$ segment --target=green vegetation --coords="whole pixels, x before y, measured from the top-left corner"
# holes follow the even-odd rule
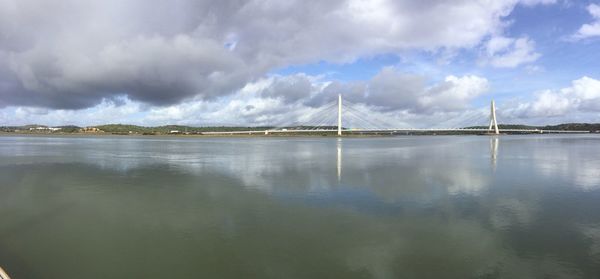
[[[144,134],[148,135],[155,134],[168,134],[174,131],[181,133],[197,134],[202,132],[213,131],[234,131],[257,130],[266,130],[272,127],[228,127],[224,126],[216,127],[197,127],[177,125],[169,125],[154,127],[147,127],[134,125],[112,124],[107,125],[93,126],[107,133],[124,134]]]
[[[0,126],[0,132],[16,132],[14,131],[18,129],[18,127],[10,126]]]
[[[592,123],[594,124],[586,123],[568,123],[566,124],[562,124],[551,126],[546,126],[542,127],[542,129],[551,130],[581,130],[593,132],[597,132],[600,131],[600,123]]]
[[[72,125],[68,125],[64,126],[58,126],[55,128],[61,128],[60,132],[65,133],[72,133],[79,132],[81,128],[81,127],[76,126]]]
[[[557,130],[580,131],[586,131],[595,132],[600,131],[600,123],[567,123],[563,124],[553,125],[540,126],[536,126],[517,124],[498,124],[499,129],[529,129],[552,130]],[[469,128],[488,128],[488,126],[474,126],[472,127],[466,127]]]

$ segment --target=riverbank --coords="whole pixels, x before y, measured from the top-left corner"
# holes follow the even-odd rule
[[[579,134],[596,134],[585,131],[565,133],[553,132],[551,131],[542,133],[536,132],[511,132],[498,134],[476,131],[433,132],[422,131],[412,132],[395,132],[361,133],[349,131],[343,132],[345,133],[338,137],[337,132],[331,132],[302,133],[286,132],[271,133],[267,134],[261,133],[243,133],[235,132],[231,133],[205,134],[138,134],[134,133],[130,134],[114,133],[59,133],[61,132],[45,133],[17,132],[0,132],[0,136],[11,137],[63,137],[86,138],[120,137],[127,138],[294,138],[298,137],[305,138],[323,138],[332,137],[336,138],[340,137],[345,138],[368,138],[383,137],[406,136],[493,136],[518,135]]]
[[[314,134],[298,133],[273,133],[266,135],[261,133],[259,134],[255,133],[251,134],[238,133],[228,134],[137,134],[133,133],[131,134],[109,133],[39,133],[17,132],[0,132],[0,136],[19,136],[42,137],[46,137],[50,136],[57,137],[130,137],[153,138],[233,138],[231,137],[240,138],[246,138],[250,137],[254,138],[259,137],[271,138],[288,137],[340,137],[335,133],[320,134],[316,133]],[[342,137],[382,137],[397,136],[402,134],[378,133],[380,134],[369,133],[371,134],[343,134]]]

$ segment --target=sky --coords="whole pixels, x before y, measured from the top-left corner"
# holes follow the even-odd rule
[[[600,2],[581,0],[344,0],[318,1],[287,0],[159,0],[150,2],[143,0],[0,0],[0,126],[33,124],[86,126],[110,123],[123,123],[150,126],[176,124],[199,126],[220,125],[276,125],[296,121],[318,112],[336,99],[338,94],[374,119],[383,119],[399,128],[481,124],[487,121],[490,100],[496,100],[499,123],[552,124],[571,122],[600,122]]]

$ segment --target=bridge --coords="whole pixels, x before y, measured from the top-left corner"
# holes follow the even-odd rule
[[[400,127],[393,127],[394,120],[377,117],[370,119],[370,113],[360,108],[360,105],[347,101],[343,103],[341,94],[339,94],[336,102],[330,102],[308,115],[303,116],[304,121],[279,124],[272,128],[263,130],[203,132],[202,135],[262,135],[285,134],[332,134],[337,136],[363,134],[435,134],[439,133],[458,134],[481,134],[496,135],[510,133],[520,133],[524,134],[539,133],[559,133],[563,134],[582,133],[589,133],[589,131],[561,130],[526,129],[499,129],[497,120],[495,100],[491,101],[488,117],[480,114],[475,115],[475,120],[484,120],[486,124],[470,122],[469,128],[465,128],[473,117],[454,124],[454,127],[422,128]],[[336,108],[336,112],[331,113],[332,108]],[[455,126],[465,123],[460,127]],[[482,125],[488,128],[480,128]],[[345,128],[344,123],[348,124]]]

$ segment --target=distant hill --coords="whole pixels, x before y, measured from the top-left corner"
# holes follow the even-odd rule
[[[565,124],[561,124],[549,126],[544,126],[541,128],[548,130],[582,130],[589,131],[593,132],[600,131],[600,123],[567,123]]]
[[[593,132],[600,131],[600,123],[567,123],[563,124],[553,125],[540,126],[536,126],[517,124],[498,124],[499,129],[529,129],[552,130],[558,130],[581,131],[588,131]],[[471,127],[465,127],[468,128],[488,128],[488,126],[473,126]]]
[[[149,127],[133,125],[119,124],[109,124],[105,125],[93,126],[96,128],[108,133],[126,134],[130,133],[143,134],[167,134],[173,131],[177,131],[181,133],[197,133],[209,131],[232,131],[255,130],[265,130],[272,127],[229,127],[225,126],[211,127],[197,127],[178,125],[169,125],[153,127]]]

